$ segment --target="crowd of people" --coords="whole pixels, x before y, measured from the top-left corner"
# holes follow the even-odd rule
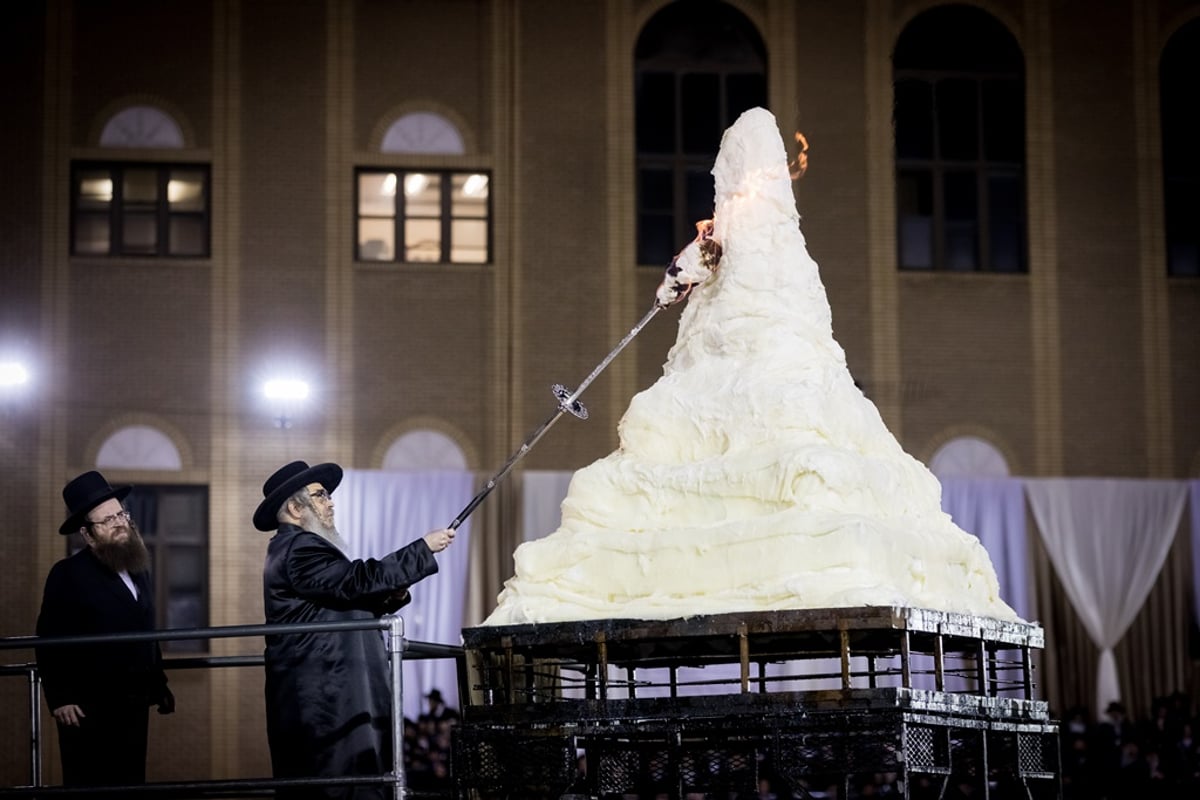
[[[1149,716],[1132,721],[1120,703],[1110,703],[1098,722],[1090,722],[1087,710],[1082,708],[1071,709],[1060,723],[1064,800],[1180,800],[1200,797],[1200,742],[1193,735],[1200,723],[1200,709],[1194,709],[1189,696],[1181,691],[1154,700]]]
[[[440,690],[434,688],[426,697],[429,709],[418,716],[416,721],[404,718],[404,761],[408,786],[413,790],[449,793],[453,787],[450,768],[452,732],[459,719],[458,712],[446,704]]]

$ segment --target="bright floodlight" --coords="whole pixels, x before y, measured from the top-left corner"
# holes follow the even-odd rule
[[[16,362],[0,362],[0,387],[15,386],[26,384],[29,379],[28,372],[22,363]]]
[[[270,399],[293,400],[302,400],[307,398],[309,394],[309,386],[306,381],[286,379],[268,380],[264,385],[263,390],[265,396]]]

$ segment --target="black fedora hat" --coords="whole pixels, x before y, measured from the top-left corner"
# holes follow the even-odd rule
[[[86,515],[94,508],[109,499],[123,500],[129,494],[133,487],[128,485],[112,487],[101,473],[93,470],[83,473],[66,484],[61,492],[70,516],[59,528],[59,533],[64,535],[76,532],[83,526]]]
[[[269,477],[263,486],[264,498],[254,513],[253,522],[256,528],[261,531],[275,530],[278,526],[277,516],[280,508],[287,499],[301,488],[311,483],[319,483],[331,494],[342,481],[343,469],[335,463],[323,463],[310,467],[305,461],[294,461],[282,467]]]

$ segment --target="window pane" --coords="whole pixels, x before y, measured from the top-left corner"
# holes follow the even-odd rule
[[[451,225],[451,244],[450,261],[460,263],[486,263],[488,259],[487,242],[488,228],[486,220],[452,220]]]
[[[78,254],[108,254],[110,247],[110,231],[109,218],[107,214],[81,213],[76,215],[75,222],[75,238],[73,251]]]
[[[124,175],[122,201],[127,208],[131,206],[153,206],[157,204],[158,198],[158,170],[148,169],[126,168]]]
[[[727,110],[725,122],[723,127],[728,127],[733,124],[741,113],[751,108],[767,106],[765,74],[760,73],[750,73],[746,74],[731,74],[726,77],[727,97]]]
[[[436,174],[418,173],[407,173],[404,177],[404,187],[405,207],[404,212],[406,216],[441,217],[441,176]]]
[[[662,169],[640,169],[639,174],[640,207],[646,211],[672,211],[674,204],[674,191],[671,171]]]
[[[203,593],[198,591],[171,592],[168,598],[166,613],[166,628],[171,629],[186,629],[207,627],[207,617]],[[163,650],[173,653],[195,653],[207,651],[207,639],[188,639],[163,642]]]
[[[451,215],[455,217],[473,217],[486,218],[488,209],[489,180],[487,175],[481,174],[453,174],[451,178],[452,192],[451,196],[452,200]]]
[[[945,268],[953,270],[978,270],[978,200],[976,175],[972,172],[948,172],[944,177],[945,229]]]
[[[978,156],[977,101],[977,84],[974,80],[951,79],[938,82],[936,89],[936,109],[941,158],[959,160],[975,160]]]
[[[394,221],[390,220],[364,219],[359,221],[358,252],[358,259],[364,261],[389,261],[395,259],[395,243],[394,239],[395,227]]]
[[[897,157],[901,159],[927,159],[933,157],[933,101],[932,87],[927,81],[901,80],[895,86],[895,129]]]
[[[1024,244],[1022,240],[1022,219],[1021,182],[1013,176],[994,176],[989,179],[988,225],[990,270],[1002,272],[1018,272],[1024,269]]]
[[[205,222],[203,218],[194,216],[173,216],[169,222],[169,254],[180,256],[201,256],[206,254],[207,249],[205,240],[206,232]]]
[[[1023,88],[1017,80],[988,80],[982,84],[983,97],[984,147],[986,160],[1018,163],[1024,161],[1024,147],[1025,125],[1023,105]]]
[[[156,216],[152,213],[146,213],[127,211],[123,216],[122,240],[120,251],[127,254],[153,254],[157,252],[157,233]]]
[[[933,208],[932,175],[927,171],[904,171],[899,174],[897,182],[898,230],[900,267],[910,269],[929,269],[933,267]]]
[[[638,75],[636,95],[637,151],[647,153],[672,153],[675,149],[675,90],[673,74],[660,72],[643,72]]]
[[[693,226],[696,221],[712,218],[714,208],[714,180],[709,171],[692,169],[686,175],[687,187],[687,219],[681,221],[689,233],[685,239],[679,243],[679,250],[694,236]]]
[[[109,170],[85,170],[79,172],[77,176],[78,188],[78,209],[83,210],[96,210],[107,209],[113,200],[113,184]]]
[[[439,220],[410,219],[405,221],[405,260],[412,262],[437,262],[441,260],[441,225]]]
[[[169,206],[171,211],[179,212],[184,211],[205,211],[207,207],[204,176],[202,172],[191,170],[173,170],[170,175],[167,189]]]
[[[717,74],[687,74],[682,77],[681,93],[682,99],[682,149],[684,153],[716,155],[722,132],[720,105],[719,83]]]
[[[393,216],[395,212],[395,200],[397,177],[395,173],[360,173],[358,177],[358,214],[364,216]]]
[[[674,217],[669,214],[640,214],[638,220],[638,247],[637,262],[641,264],[666,266],[677,251],[675,244]]]

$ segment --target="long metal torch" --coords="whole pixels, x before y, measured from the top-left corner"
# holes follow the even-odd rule
[[[485,485],[449,525],[450,529],[456,530],[508,473],[532,448],[548,430],[565,412],[582,419],[588,419],[587,409],[577,399],[586,389],[658,312],[664,307],[656,302],[649,312],[624,336],[613,350],[602,360],[573,392],[560,384],[554,384],[552,391],[559,402],[556,411],[531,433],[494,476],[489,479]]]

